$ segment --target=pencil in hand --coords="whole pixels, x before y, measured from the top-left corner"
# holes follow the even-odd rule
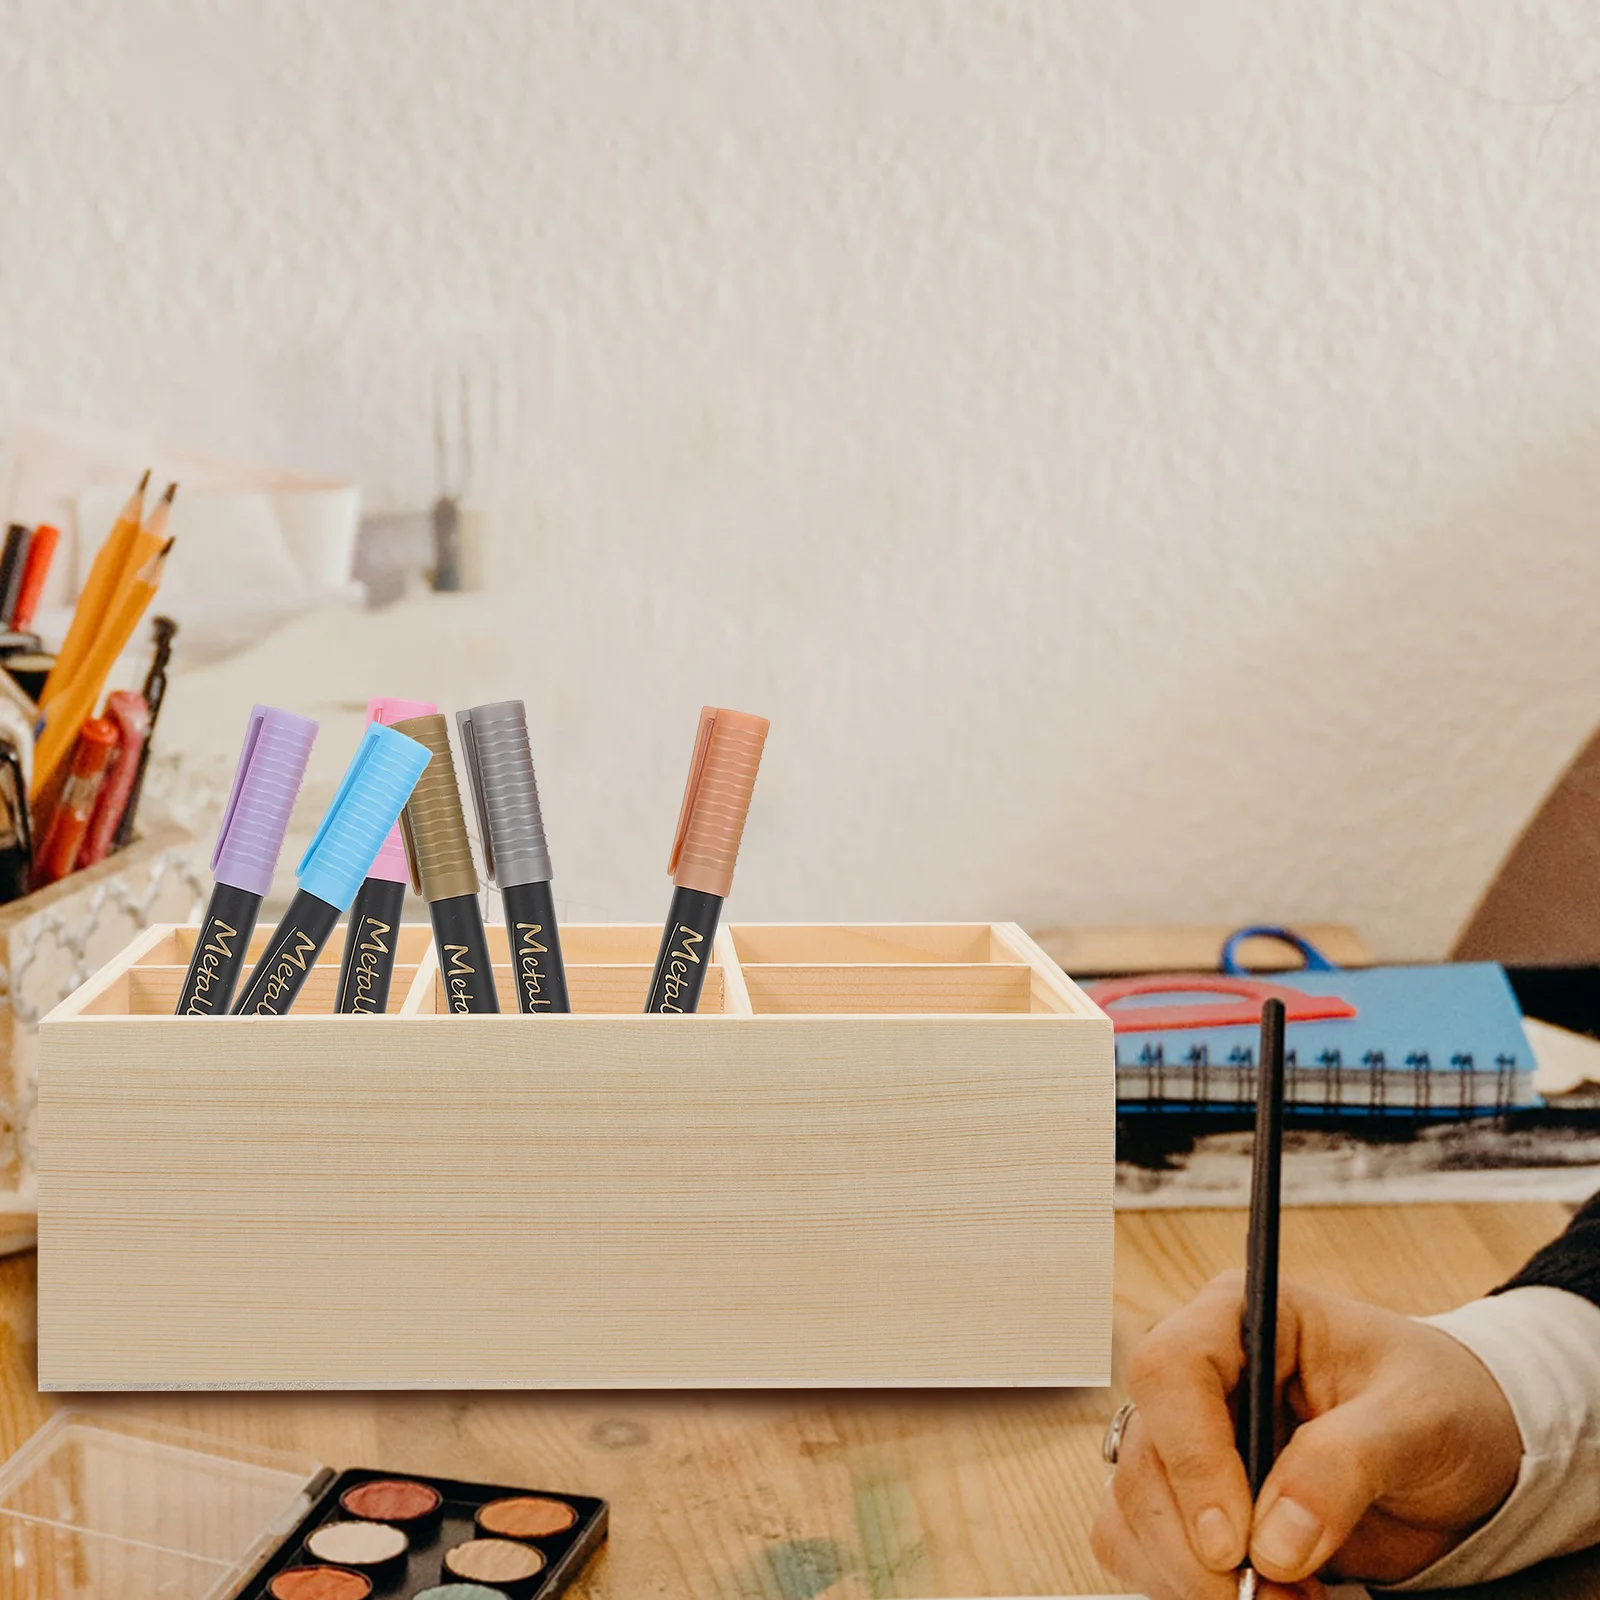
[[[1253,1501],[1258,1499],[1274,1462],[1276,1446],[1276,1347],[1285,1071],[1285,1009],[1282,1001],[1274,998],[1266,1000],[1262,1010],[1244,1313],[1242,1324],[1244,1363],[1238,1394],[1237,1438]],[[1247,1565],[1240,1571],[1239,1600],[1255,1600],[1257,1574]]]

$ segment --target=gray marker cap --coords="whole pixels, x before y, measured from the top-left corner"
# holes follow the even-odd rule
[[[522,701],[502,701],[474,707],[456,713],[464,759],[480,830],[488,878],[497,888],[550,881],[553,875],[544,828]]]

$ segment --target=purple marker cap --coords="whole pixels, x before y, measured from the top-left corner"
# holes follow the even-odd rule
[[[368,871],[367,877],[405,884],[411,883],[410,872],[399,827],[395,825]],[[374,697],[369,701],[368,722],[388,726],[413,717],[436,714],[437,708],[434,704],[392,697]]]
[[[269,892],[294,804],[319,726],[311,719],[276,708],[256,705],[252,710],[238,766],[211,863],[216,882],[264,897]]]

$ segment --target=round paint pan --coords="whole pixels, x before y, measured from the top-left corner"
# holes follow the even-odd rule
[[[341,1509],[351,1518],[388,1524],[404,1530],[414,1543],[426,1542],[438,1531],[443,1515],[443,1498],[439,1490],[421,1481],[399,1478],[371,1479],[346,1489],[340,1498]]]
[[[503,1538],[526,1541],[550,1538],[566,1533],[575,1527],[580,1519],[577,1509],[567,1502],[548,1496],[525,1495],[490,1501],[476,1512],[475,1525],[480,1535],[486,1538]]]
[[[409,1536],[401,1529],[386,1523],[360,1520],[328,1522],[316,1529],[306,1540],[306,1551],[319,1563],[349,1568],[369,1578],[374,1586],[382,1586],[399,1577],[404,1570],[409,1548]]]
[[[277,1573],[268,1583],[266,1593],[270,1600],[369,1600],[373,1587],[371,1580],[360,1572],[321,1565],[289,1568]]]
[[[476,1583],[499,1591],[513,1600],[522,1600],[531,1594],[546,1563],[543,1553],[527,1544],[500,1538],[478,1538],[457,1545],[444,1553],[441,1576],[445,1582]]]

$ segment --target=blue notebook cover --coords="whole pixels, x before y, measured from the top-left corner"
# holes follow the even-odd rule
[[[1533,1086],[1534,1058],[1523,1031],[1520,1009],[1503,970],[1492,962],[1278,974],[1250,981],[1264,987],[1339,998],[1356,1007],[1353,1018],[1290,1022],[1286,1028],[1287,1100],[1295,1109],[1472,1115],[1540,1104]],[[1169,1007],[1191,997],[1196,1006],[1218,1002],[1218,995],[1184,990],[1179,976],[1164,993],[1126,998],[1114,1003],[1119,1109],[1229,1108],[1253,1102],[1258,1025],[1124,1031],[1141,1007]]]

